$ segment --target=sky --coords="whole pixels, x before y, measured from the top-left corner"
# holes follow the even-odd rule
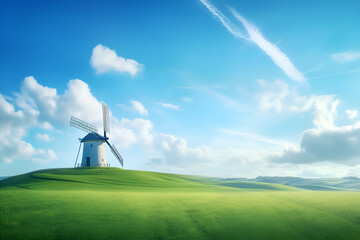
[[[331,177],[360,176],[360,96],[360,33],[358,29],[360,5],[359,1],[267,1],[263,0],[245,1],[194,0],[172,1],[11,1],[3,0],[0,5],[0,176],[8,176],[46,168],[74,167],[80,139],[87,133],[69,126],[70,117],[75,116],[102,129],[101,101],[110,107],[110,142],[115,145],[124,159],[124,168],[141,170],[223,177],[287,176],[312,177]],[[111,166],[121,167],[107,147],[106,157]]]

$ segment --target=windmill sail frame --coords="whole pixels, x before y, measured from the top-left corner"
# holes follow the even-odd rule
[[[103,119],[103,125],[104,133],[104,137],[106,137],[106,133],[110,133],[110,129],[109,114],[109,110],[108,106],[103,103],[102,103]]]
[[[70,124],[69,125],[84,131],[90,133],[98,133],[97,127],[93,125],[77,118],[73,116],[71,116]]]

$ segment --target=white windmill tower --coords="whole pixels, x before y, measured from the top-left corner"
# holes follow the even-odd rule
[[[77,162],[82,143],[83,145],[83,153],[82,158],[81,167],[105,167],[109,166],[106,161],[104,143],[107,143],[111,150],[114,155],[123,167],[123,159],[115,147],[115,146],[110,144],[108,140],[107,133],[110,133],[109,114],[109,108],[102,102],[103,118],[103,122],[104,134],[103,136],[99,134],[97,128],[93,125],[72,116],[69,125],[89,133],[83,138],[79,138],[80,144],[75,164],[75,168],[77,163]]]

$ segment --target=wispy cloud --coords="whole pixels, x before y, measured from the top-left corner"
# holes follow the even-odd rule
[[[349,51],[341,53],[336,53],[331,55],[332,60],[337,61],[335,62],[343,63],[358,60],[360,60],[360,52],[352,51]]]
[[[246,105],[241,103],[238,99],[232,98],[227,95],[226,95],[215,90],[215,89],[225,87],[223,86],[188,86],[186,87],[178,87],[180,88],[192,90],[201,92],[206,93],[213,97],[217,99],[224,105],[229,108],[240,112],[244,111],[248,107]]]
[[[159,103],[159,105],[165,108],[170,109],[176,110],[180,110],[180,107],[178,105],[174,105],[169,103]]]
[[[271,138],[255,134],[236,131],[225,129],[220,129],[220,131],[227,134],[234,135],[246,138],[257,141],[271,144],[283,146],[294,146],[294,144],[290,142],[273,138]]]
[[[186,102],[190,102],[193,100],[189,97],[183,96],[182,99],[182,101]]]
[[[271,43],[265,39],[261,33],[255,26],[251,24],[243,17],[233,8],[230,8],[230,10],[236,19],[240,21],[245,28],[249,37],[245,37],[243,33],[237,28],[235,24],[230,21],[227,17],[210,3],[206,0],[200,0],[207,8],[224,26],[233,36],[239,39],[244,39],[253,42],[269,56],[277,66],[281,68],[288,77],[297,82],[301,83],[306,82],[305,78],[296,68],[290,60],[276,45]]]
[[[347,71],[336,73],[328,74],[312,77],[308,78],[311,79],[319,79],[331,77],[337,76],[344,75],[357,72],[360,72],[360,69],[356,69],[348,71]]]

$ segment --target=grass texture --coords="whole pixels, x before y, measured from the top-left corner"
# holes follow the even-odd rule
[[[282,185],[265,183],[226,181],[210,178],[128,170],[113,168],[79,168],[77,169],[63,169],[43,170],[13,177],[0,181],[0,239],[209,239],[360,239],[360,192],[326,191],[306,191]]]

